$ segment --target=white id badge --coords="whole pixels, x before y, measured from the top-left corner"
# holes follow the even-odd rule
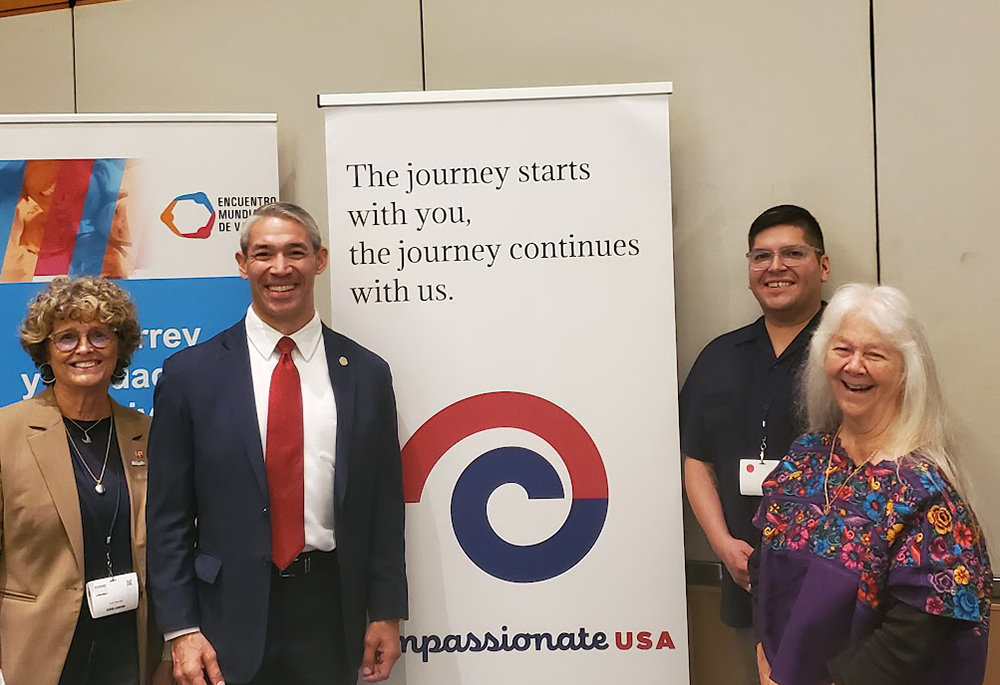
[[[741,459],[739,463],[739,478],[741,494],[747,496],[762,496],[762,482],[779,464],[779,460],[769,459],[759,459]]]
[[[138,605],[139,587],[136,572],[131,572],[110,577],[91,581],[86,584],[86,594],[91,616],[96,619],[119,613],[136,609]]]

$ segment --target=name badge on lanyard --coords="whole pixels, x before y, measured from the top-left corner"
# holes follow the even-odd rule
[[[765,478],[777,467],[779,460],[765,459],[765,454],[767,445],[766,432],[768,405],[764,410],[765,417],[760,424],[763,432],[758,459],[741,459],[739,463],[739,472],[740,494],[746,496],[763,496],[762,485]]]
[[[741,459],[739,463],[739,479],[741,495],[750,496],[762,496],[762,484],[765,479],[779,464],[779,460],[769,459]]]
[[[86,595],[88,604],[92,617],[96,619],[136,609],[138,605],[139,591],[137,573],[132,572],[86,582]]]
[[[110,525],[104,539],[105,545],[105,555],[108,577],[88,581],[85,586],[85,593],[91,616],[96,619],[133,610],[138,607],[139,595],[139,585],[137,575],[134,571],[115,575],[112,559],[114,529],[117,521],[121,502],[121,494],[125,477],[124,470],[117,482],[116,499]],[[114,435],[114,424],[112,423],[109,442]]]

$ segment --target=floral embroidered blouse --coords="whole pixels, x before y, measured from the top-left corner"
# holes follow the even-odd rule
[[[936,466],[915,453],[898,462],[865,463],[858,469],[830,434],[802,435],[763,484],[764,498],[754,521],[763,534],[759,573],[755,594],[755,628],[772,669],[772,680],[783,685],[830,685],[827,663],[872,634],[881,624],[887,597],[933,615],[956,619],[956,628],[910,683],[982,683],[985,670],[992,575],[985,542],[974,514]]]

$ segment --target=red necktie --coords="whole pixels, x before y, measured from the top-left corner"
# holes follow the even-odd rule
[[[269,395],[265,457],[270,506],[270,518],[272,534],[272,562],[280,569],[285,569],[304,548],[304,487],[303,464],[304,447],[302,397],[299,374],[290,355],[296,344],[287,336],[280,339],[276,346],[281,356],[272,374]]]

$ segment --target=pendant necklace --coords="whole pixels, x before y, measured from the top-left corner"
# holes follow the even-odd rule
[[[83,433],[83,437],[82,442],[89,445],[92,441],[88,433],[105,420],[103,418],[95,422],[89,427],[85,428],[75,420],[68,417],[65,417]]]
[[[854,470],[835,490],[831,498],[828,486],[829,476],[831,471],[834,448],[840,432],[839,426],[831,442],[828,464],[824,474],[824,486],[825,506],[823,510],[824,515],[829,513],[833,504],[840,496],[841,492],[845,487],[879,451],[877,447],[866,459],[862,460]]]
[[[73,452],[90,476],[96,482],[94,488],[98,495],[102,495],[107,491],[102,482],[105,475],[110,453],[110,447],[114,433],[114,423],[112,419],[109,430],[109,434],[105,454],[100,476],[96,476],[87,463],[75,442],[71,433],[67,428],[66,432]],[[75,425],[77,423],[69,418]],[[89,439],[84,442],[90,442]]]

